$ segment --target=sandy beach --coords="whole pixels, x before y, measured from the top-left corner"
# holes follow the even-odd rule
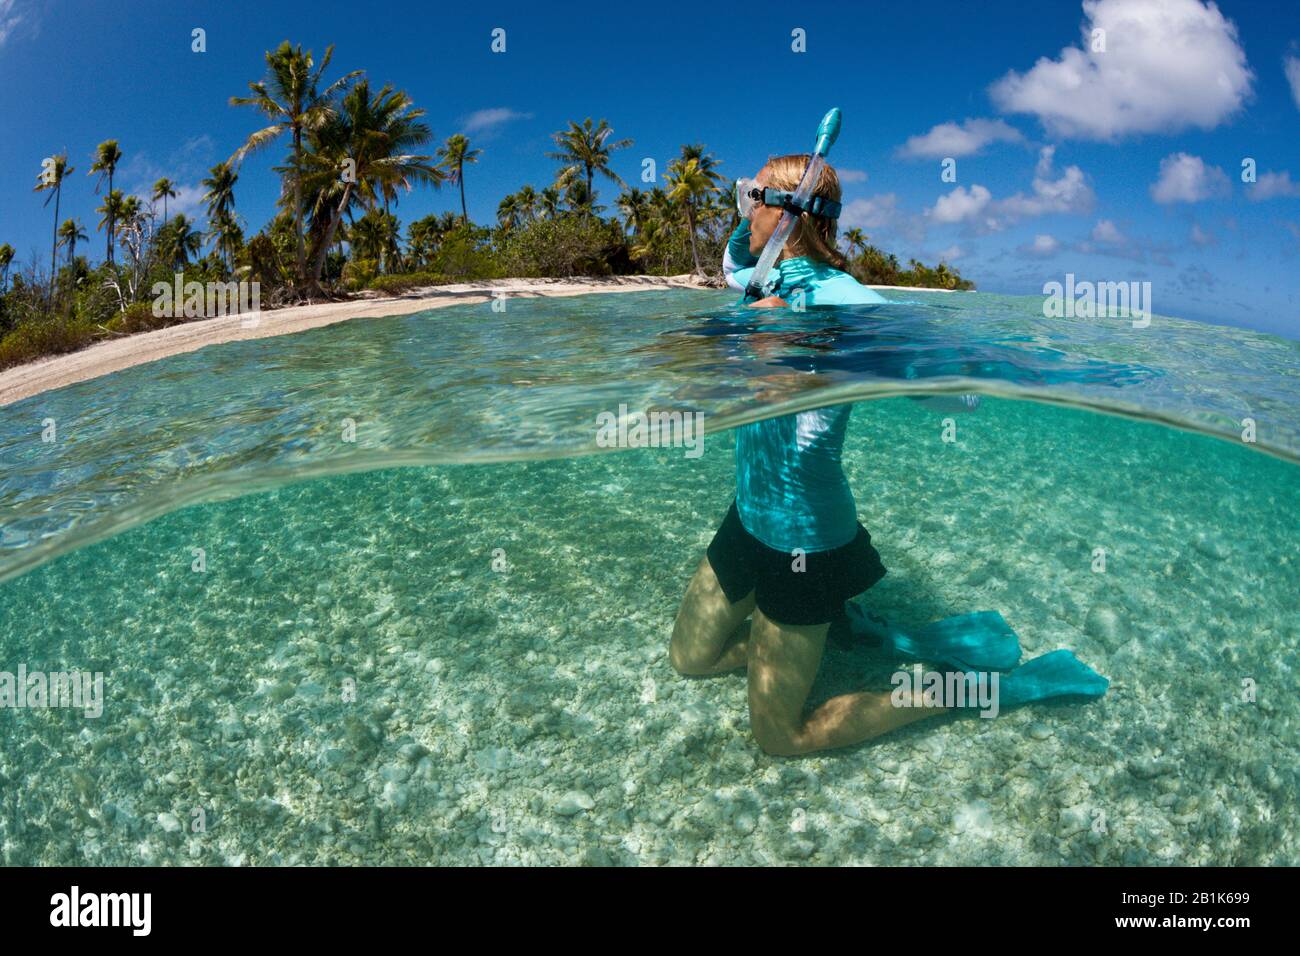
[[[586,294],[677,288],[694,289],[710,288],[708,282],[690,274],[671,276],[627,276],[575,279],[498,279],[422,288],[394,296],[362,295],[346,301],[313,304],[262,312],[253,325],[247,316],[234,315],[196,321],[98,343],[83,350],[0,371],[0,407],[37,394],[163,358],[230,341],[271,337],[294,333],[353,319],[407,314],[454,305],[484,302],[499,294],[521,297],[559,297]],[[942,290],[874,286],[895,291],[950,291]]]

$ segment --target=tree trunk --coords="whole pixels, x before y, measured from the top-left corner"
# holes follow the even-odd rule
[[[692,201],[688,198],[687,203],[687,214],[689,235],[692,254],[695,270],[697,275],[703,275],[699,260],[696,242],[694,209]]]
[[[109,169],[107,201],[109,209],[108,213],[107,236],[107,257],[110,265],[114,265],[114,222],[113,211],[111,200],[113,189],[113,170]]]
[[[338,206],[333,212],[319,248],[316,252],[312,266],[311,280],[314,287],[319,289],[319,282],[326,256],[339,224],[348,205],[353,184],[349,182],[346,186]]]
[[[463,165],[458,168],[457,175],[460,191],[460,195],[462,203],[462,217],[464,222],[468,225],[467,209],[465,199],[463,176]]]
[[[301,129],[299,125],[295,124],[294,129],[294,195],[295,217],[296,259],[297,280],[300,285],[305,281],[305,241],[303,233],[301,190],[301,156],[302,150]]]
[[[50,291],[50,297],[52,303],[54,290],[56,271],[57,240],[59,209],[61,197],[61,181],[56,187],[56,204],[54,214],[54,223],[51,266]]]

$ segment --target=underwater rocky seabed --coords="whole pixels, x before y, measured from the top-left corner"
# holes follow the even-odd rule
[[[1026,657],[1067,646],[1113,681],[1102,702],[1025,707],[992,720],[937,718],[859,747],[797,760],[766,757],[750,739],[744,675],[688,680],[672,672],[665,653],[677,600],[732,496],[731,435],[709,435],[702,459],[651,449],[541,462],[398,469],[320,479],[221,503],[189,507],[58,559],[0,586],[0,667],[103,670],[107,702],[99,720],[71,711],[0,711],[0,846],[5,864],[1291,864],[1299,862],[1296,819],[1300,468],[1222,440],[1067,408],[991,399],[958,421],[958,442],[941,442],[941,417],[903,398],[858,405],[844,455],[861,514],[891,573],[869,594],[874,609],[914,624],[969,610],[998,608],[1021,635]],[[831,643],[813,697],[887,684],[893,662]],[[191,571],[192,547],[206,549],[207,572]],[[1094,548],[1107,549],[1106,573],[1092,572]],[[189,832],[194,807],[205,812],[206,832]],[[504,549],[508,571],[493,571],[493,549]],[[345,679],[356,679],[357,701],[343,702]],[[1242,700],[1247,677],[1259,688],[1256,703]]]

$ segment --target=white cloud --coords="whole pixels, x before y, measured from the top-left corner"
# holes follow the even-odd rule
[[[2,46],[28,18],[25,14],[17,11],[17,0],[0,0],[0,46]]]
[[[1256,201],[1262,201],[1275,198],[1300,197],[1300,183],[1293,183],[1288,170],[1276,173],[1272,172],[1261,174],[1256,183],[1247,185],[1247,195],[1249,199]]]
[[[958,245],[954,245],[939,252],[937,257],[940,262],[950,263],[964,256],[966,252]]]
[[[1091,241],[1109,244],[1122,244],[1126,239],[1112,221],[1107,219],[1098,220],[1091,233]]]
[[[859,183],[866,182],[868,178],[867,172],[861,170],[845,168],[835,168],[841,183]]]
[[[202,199],[207,190],[200,184],[187,185],[180,183],[173,183],[176,196],[168,199],[166,203],[166,211],[169,218],[175,218],[178,214],[201,220],[206,215],[206,207]],[[160,222],[164,208],[163,201],[153,202],[151,187],[141,186],[128,193],[137,197],[146,210],[152,206]]]
[[[1298,108],[1300,108],[1300,56],[1289,54],[1284,59],[1283,63],[1285,74],[1289,83],[1293,98]]]
[[[968,119],[960,124],[950,122],[937,125],[923,135],[910,137],[899,150],[899,154],[906,157],[929,158],[959,157],[973,154],[992,142],[1018,142],[1023,140],[1021,133],[1002,120]]]
[[[1193,223],[1189,237],[1192,243],[1200,247],[1206,247],[1214,244],[1216,240],[1213,234],[1201,229],[1198,223]]]
[[[192,158],[199,162],[203,162],[213,153],[215,145],[211,136],[206,133],[201,133],[188,139],[182,143],[175,155],[179,157]]]
[[[1079,166],[1067,166],[1059,177],[1053,180],[1053,160],[1055,147],[1049,146],[1041,149],[1032,184],[1033,194],[1028,196],[1018,193],[998,204],[998,211],[1002,214],[1020,218],[1055,213],[1083,213],[1091,210],[1095,197]]]
[[[1055,60],[1043,57],[1023,75],[1012,71],[989,88],[994,103],[1005,112],[1032,114],[1058,136],[1105,140],[1126,134],[1177,131],[1191,126],[1211,130],[1238,111],[1249,96],[1253,76],[1237,36],[1236,26],[1222,15],[1216,5],[1195,0],[1085,0],[1081,45],[1064,48]],[[1105,51],[1093,50],[1095,30],[1104,30]]]
[[[1055,147],[1049,146],[1041,149],[1032,184],[1032,192],[1028,194],[1020,192],[1001,200],[994,200],[986,187],[974,185],[968,190],[960,186],[938,200],[928,214],[933,221],[941,223],[976,222],[984,229],[997,230],[1016,220],[1051,214],[1068,213],[1076,214],[1090,212],[1095,202],[1095,196],[1080,168],[1071,164],[1056,177],[1053,162]]]
[[[982,214],[992,200],[991,193],[986,187],[976,184],[968,190],[962,186],[957,186],[948,194],[939,198],[929,214],[936,223],[955,223],[970,220]]]
[[[887,228],[893,224],[897,215],[897,196],[893,192],[868,198],[854,200],[845,205],[841,213],[840,222],[842,226],[869,229]]]
[[[1060,248],[1059,240],[1048,234],[1036,234],[1032,242],[1021,246],[1018,251],[1026,255],[1037,258],[1046,258],[1055,254]]]
[[[839,221],[842,228],[858,227],[873,233],[885,233],[900,236],[917,246],[925,240],[925,222],[923,217],[906,213],[898,207],[898,196],[892,192],[865,198],[855,199],[844,206]]]
[[[491,132],[503,125],[512,121],[532,118],[533,114],[517,111],[507,108],[489,108],[473,112],[466,117],[463,124],[463,132],[467,134]]]
[[[200,184],[191,185],[179,184],[176,187],[177,196],[173,199],[168,199],[167,210],[169,216],[173,217],[180,213],[189,216],[197,216],[201,214],[206,214],[202,198],[206,191]]]
[[[1165,157],[1160,164],[1158,181],[1150,187],[1151,196],[1157,203],[1196,202],[1225,196],[1230,193],[1230,184],[1226,175],[1219,167],[1208,166],[1201,158],[1182,152]]]

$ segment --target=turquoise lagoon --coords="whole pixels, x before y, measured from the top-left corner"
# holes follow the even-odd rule
[[[796,315],[733,310],[726,293],[680,291],[509,300],[505,313],[471,304],[208,348],[29,398],[0,411],[0,670],[102,672],[103,716],[68,708],[0,708],[0,851],[6,864],[1297,864],[1300,603],[1300,343],[1159,316],[1145,330],[1119,319],[1044,319],[1040,299],[894,292],[889,306]],[[1027,657],[1066,646],[1113,681],[1102,702],[1028,707],[991,720],[941,718],[850,749],[792,761],[765,756],[748,735],[744,675],[690,681],[671,671],[665,650],[678,599],[734,492],[731,428],[754,419],[837,402],[855,402],[844,459],[860,513],[891,573],[866,598],[883,615],[916,624],[968,610],[997,608],[1020,633]],[[702,413],[705,449],[599,447],[596,417],[621,406]],[[863,647],[830,645],[813,697],[887,684],[895,665]],[[978,392],[976,411],[951,414],[912,397]]]

